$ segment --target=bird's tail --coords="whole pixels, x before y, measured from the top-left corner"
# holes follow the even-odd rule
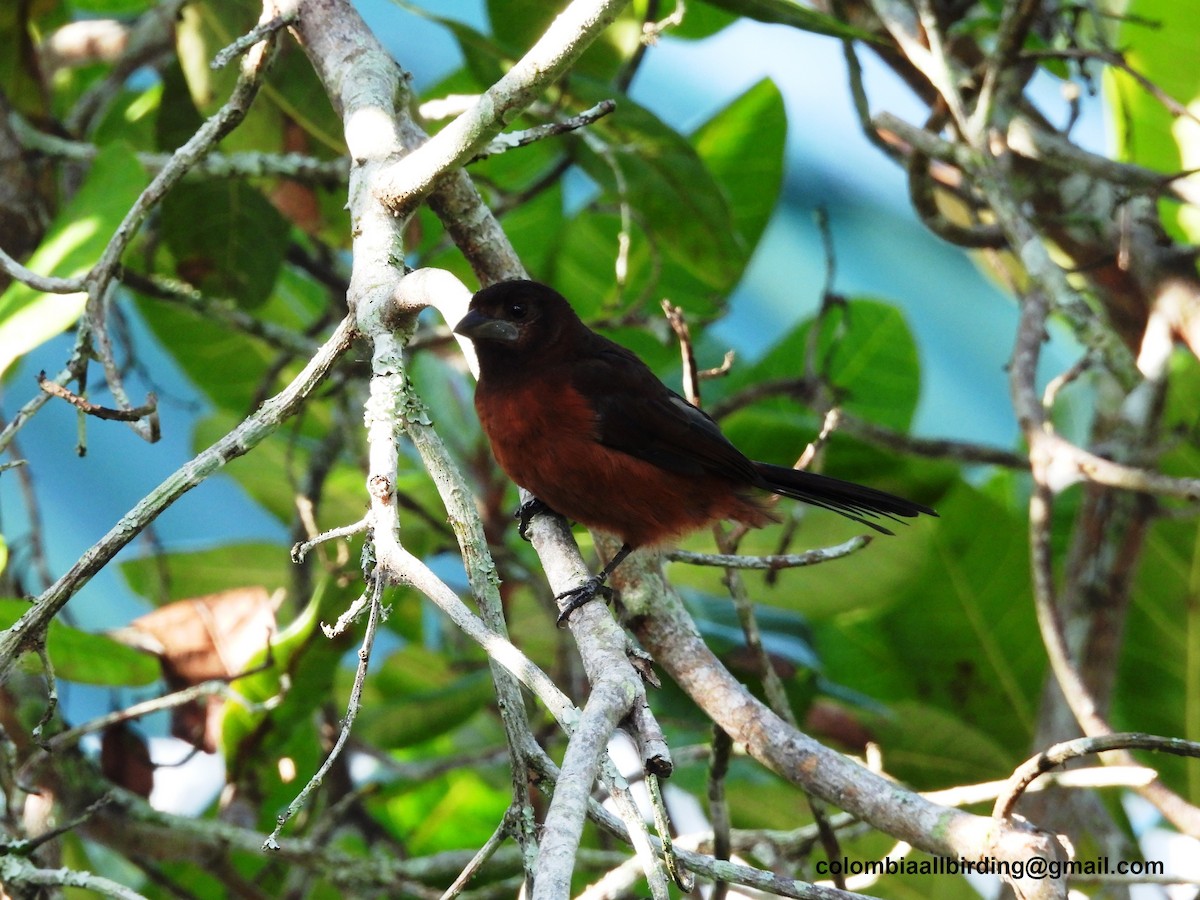
[[[755,461],[754,465],[762,480],[761,487],[778,494],[833,511],[884,534],[893,534],[888,528],[865,517],[881,517],[898,521],[898,517],[912,518],[922,514],[937,516],[936,512],[928,507],[876,489],[833,477]]]

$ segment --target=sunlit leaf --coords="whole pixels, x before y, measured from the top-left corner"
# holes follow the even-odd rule
[[[1116,139],[1117,157],[1168,173],[1200,168],[1200,126],[1193,117],[1200,103],[1200,70],[1194,64],[1196,46],[1200,46],[1200,18],[1188,4],[1170,0],[1132,0],[1127,4],[1116,44],[1123,48],[1123,57],[1133,71],[1181,105],[1190,108],[1193,115],[1177,115],[1132,74],[1112,68],[1105,70],[1106,103],[1110,127]],[[1200,238],[1200,213],[1194,206],[1162,203],[1165,220],[1190,244]]]
[[[61,211],[26,265],[39,274],[67,277],[82,276],[97,262],[116,229],[148,181],[146,174],[129,149],[121,144],[110,144],[100,150],[78,192]],[[82,294],[44,294],[15,281],[0,297],[0,374],[21,356],[73,325],[83,310],[86,297]]]
[[[811,320],[801,324],[776,344],[755,366],[738,369],[718,388],[728,391],[738,390],[751,382],[802,377],[811,351],[813,367],[827,379],[843,408],[871,421],[900,430],[906,430],[915,411],[920,389],[919,362],[915,343],[902,314],[895,306],[874,300],[854,299],[834,308],[820,320],[821,331],[815,341],[810,340]]]
[[[734,226],[741,237],[745,253],[743,267],[756,247],[778,201],[784,171],[787,129],[787,117],[781,93],[770,79],[764,79],[751,87],[716,114],[693,134],[691,140],[701,159],[723,189],[729,202]]]
[[[617,110],[591,127],[604,142],[604,151],[586,142],[579,147],[579,161],[592,179],[605,187],[608,204],[629,203],[647,237],[661,252],[687,268],[705,284],[717,290],[728,289],[744,249],[734,227],[728,200],[690,142],[647,110],[624,96],[617,98]],[[572,84],[579,101],[592,104],[614,96],[610,87],[581,80]]]
[[[0,56],[0,84],[4,85],[6,102],[29,119],[39,119],[46,111],[45,95],[42,75],[39,70],[38,55],[30,20],[32,16],[31,3],[0,3],[0,45],[6,49]]]
[[[477,770],[461,766],[452,772],[419,785],[410,786],[386,804],[386,816],[406,838],[406,846],[410,852],[420,855],[455,848],[469,849],[479,847],[495,830],[496,825],[511,801],[509,785],[488,783]]]
[[[320,584],[294,621],[273,636],[269,648],[264,644],[246,659],[242,669],[253,673],[233,681],[232,690],[247,700],[247,705],[233,702],[225,703],[220,727],[220,746],[227,760],[244,760],[243,742],[274,713],[261,705],[292,687],[285,675],[295,669],[298,656],[316,639],[331,644],[320,632],[319,626],[323,618],[331,618],[330,601],[337,595],[326,577]],[[317,698],[311,695],[295,699],[308,700],[310,710]],[[333,658],[327,661],[333,667]]]

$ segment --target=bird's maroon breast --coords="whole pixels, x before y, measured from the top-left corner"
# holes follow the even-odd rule
[[[561,514],[584,525],[610,532],[634,547],[661,543],[720,519],[731,518],[761,526],[771,519],[745,489],[726,479],[710,475],[694,476],[669,471],[644,460],[598,442],[595,414],[587,400],[567,383],[547,383],[534,386],[523,385],[502,390],[480,387],[476,395],[476,408],[499,465],[511,479]]]

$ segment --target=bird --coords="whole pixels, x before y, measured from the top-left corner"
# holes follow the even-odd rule
[[[561,627],[575,609],[599,595],[611,597],[606,580],[633,549],[662,545],[719,520],[730,520],[758,528],[777,520],[763,501],[773,493],[833,511],[884,534],[893,533],[879,521],[938,514],[929,507],[864,485],[824,475],[750,460],[729,441],[712,418],[665,385],[635,353],[587,327],[563,295],[546,284],[522,279],[497,282],[476,292],[453,332],[472,340],[480,369],[473,402],[496,461],[509,478],[535,497],[519,509],[521,535],[535,512],[546,507],[577,523],[615,535],[623,544],[611,560],[582,586],[558,595]]]

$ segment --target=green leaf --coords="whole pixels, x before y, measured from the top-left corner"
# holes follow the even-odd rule
[[[202,125],[204,120],[193,101],[185,74],[177,60],[173,60],[163,67],[161,78],[162,104],[154,123],[157,148],[164,152],[172,152],[191,138]]]
[[[100,150],[81,188],[59,214],[27,264],[29,268],[42,274],[63,277],[76,277],[85,274],[99,259],[116,229],[147,183],[146,174],[130,150],[123,145],[111,144]],[[15,360],[74,324],[84,310],[85,294],[44,294],[15,281],[0,297],[0,373],[4,372]]]
[[[1200,530],[1194,520],[1159,519],[1152,525],[1138,569],[1129,614],[1114,699],[1113,720],[1119,730],[1142,731],[1200,741],[1200,685],[1196,677],[1196,660],[1200,659],[1200,571]],[[1200,761],[1154,753],[1146,761],[1162,774],[1168,784],[1192,803],[1200,802]]]
[[[580,211],[561,230],[549,278],[583,313],[624,307],[631,297],[666,296],[694,317],[708,318],[719,312],[728,293],[740,279],[776,204],[782,180],[786,117],[778,90],[767,80],[747,90],[696,132],[690,143],[642,109],[621,98],[616,113],[594,126],[611,150],[605,156],[590,145],[580,150],[583,167],[606,191],[599,202]],[[631,230],[624,287],[616,279],[620,219],[613,211],[623,199],[631,205]],[[584,92],[586,101],[597,100],[600,90],[589,86]]]
[[[418,785],[407,785],[387,801],[384,809],[375,812],[381,819],[390,823],[395,833],[404,835],[406,850],[415,857],[456,849],[476,849],[488,840],[511,801],[511,788],[501,780],[487,781],[476,767],[459,767],[451,772]]]
[[[426,742],[460,727],[495,699],[495,690],[487,667],[462,675],[448,665],[446,656],[411,644],[392,654],[376,676],[364,703],[357,725],[370,742],[386,748],[396,749]],[[394,715],[398,706],[404,709],[404,715]]]
[[[33,38],[34,29],[30,21],[32,3],[0,3],[0,47],[7,48],[0,56],[0,85],[4,85],[6,103],[27,118],[36,121],[41,120],[46,114],[45,91],[38,63],[38,51]]]
[[[240,35],[249,31],[254,25],[259,12],[249,0],[201,0],[184,5],[175,26],[177,54],[195,107],[205,116],[213,114],[230,94],[238,78],[239,68],[235,63],[215,70],[209,65],[216,54]]]
[[[756,247],[777,204],[783,180],[787,131],[787,116],[781,93],[770,79],[763,79],[732,101],[695,132],[691,140],[700,158],[722,188],[729,201],[733,224],[740,237],[744,253],[743,269]]]
[[[901,701],[892,704],[887,714],[865,716],[864,721],[883,751],[889,773],[930,785],[969,783],[980,779],[980,773],[1002,773],[1012,769],[1013,759],[1011,749],[979,729],[966,724],[960,716],[916,701]]]
[[[340,120],[335,114],[314,70],[301,49],[289,41],[281,41],[276,59],[257,99],[239,126],[220,143],[223,150],[253,150],[275,152],[298,149],[291,145],[285,146],[285,134],[289,123],[298,124],[317,146],[332,154],[345,153]],[[184,6],[176,31],[178,56],[194,106],[205,115],[211,115],[231,95],[240,67],[235,63],[218,70],[211,69],[210,62],[216,54],[254,26],[261,11],[261,5],[249,0],[197,0]]]
[[[204,550],[179,552],[120,562],[120,568],[131,590],[157,605],[169,599],[203,596],[246,585],[261,585],[269,591],[289,585],[292,565],[287,549],[279,544],[250,542],[224,545]],[[163,596],[163,571],[168,573],[171,598]]]
[[[205,293],[235,299],[242,307],[253,308],[264,303],[270,295],[280,271],[286,251],[289,234],[289,224],[259,191],[238,179],[178,184],[163,201],[162,208],[162,233],[175,258],[175,267],[180,276]]]
[[[853,558],[807,569],[803,594],[789,604],[810,611],[828,677],[891,706],[915,702],[953,718],[960,734],[979,733],[969,764],[975,771],[960,770],[953,776],[981,780],[1006,776],[1013,758],[1023,758],[1034,733],[1046,666],[1030,593],[1028,537],[1025,518],[964,484],[937,502],[941,519],[921,519],[890,538],[878,538]],[[947,783],[932,761],[913,757],[894,769],[890,746],[882,746],[892,774],[927,785]],[[897,715],[906,752],[922,740],[919,734],[904,734],[904,715]],[[984,751],[992,743],[1004,753]]]
[[[763,648],[769,653],[796,666],[815,671],[821,668],[820,659],[812,643],[811,629],[805,617],[797,612],[763,605],[754,611],[759,629]],[[689,607],[706,642],[719,654],[745,647],[745,636],[731,600],[712,597],[696,599],[689,602]]]
[[[689,142],[647,110],[626,97],[619,96],[616,111],[591,127],[608,149],[602,154],[584,141],[578,146],[580,163],[596,182],[605,188],[604,204],[629,203],[646,237],[663,253],[717,293],[728,290],[740,269],[745,250],[735,230],[729,204],[721,188]],[[591,105],[614,95],[610,87],[580,79],[572,82],[572,90],[578,100]]]
[[[155,657],[128,647],[107,636],[81,631],[53,619],[47,631],[47,651],[57,677],[68,681],[103,686],[140,686],[152,683],[160,677],[160,666]],[[29,602],[13,599],[0,599],[0,629],[9,629],[30,607]],[[41,671],[41,664],[35,656],[28,655],[26,664],[31,671]]]
[[[156,4],[153,0],[71,0],[71,7],[78,13],[85,13],[96,16],[126,17],[136,15],[146,11]]]
[[[151,85],[142,91],[123,91],[112,101],[100,122],[92,132],[91,139],[97,146],[115,142],[123,142],[138,150],[152,151],[158,148],[156,129],[158,119],[161,113],[164,87],[160,81]]]
[[[1193,5],[1172,0],[1132,0],[1124,10],[1127,16],[1122,22],[1115,45],[1121,47],[1129,67],[1185,107],[1195,110],[1200,94],[1200,71],[1195,64],[1196,47],[1200,45],[1200,19]],[[1186,115],[1177,117],[1129,73],[1111,67],[1105,70],[1105,91],[1110,126],[1118,149],[1118,158],[1170,173],[1200,167],[1200,126]],[[1200,240],[1200,211],[1189,205],[1162,203],[1164,218],[1176,234],[1192,244]]]
[[[704,0],[708,3],[732,13],[766,23],[787,25],[804,31],[830,36],[871,41],[877,40],[870,32],[848,25],[833,17],[801,5],[793,0]]]
[[[853,299],[833,309],[820,320],[821,331],[817,339],[815,365],[838,394],[843,408],[871,421],[899,430],[906,430],[910,425],[920,394],[919,360],[915,343],[900,311],[892,304],[866,299]],[[754,367],[744,367],[716,387],[723,392],[733,392],[757,382],[799,377],[803,374],[813,320],[801,324],[781,340]]]
[[[709,37],[719,32],[737,20],[737,17],[729,12],[704,3],[687,4],[682,24],[668,29],[665,36],[686,40],[697,40]],[[674,11],[663,9],[659,17]]]

